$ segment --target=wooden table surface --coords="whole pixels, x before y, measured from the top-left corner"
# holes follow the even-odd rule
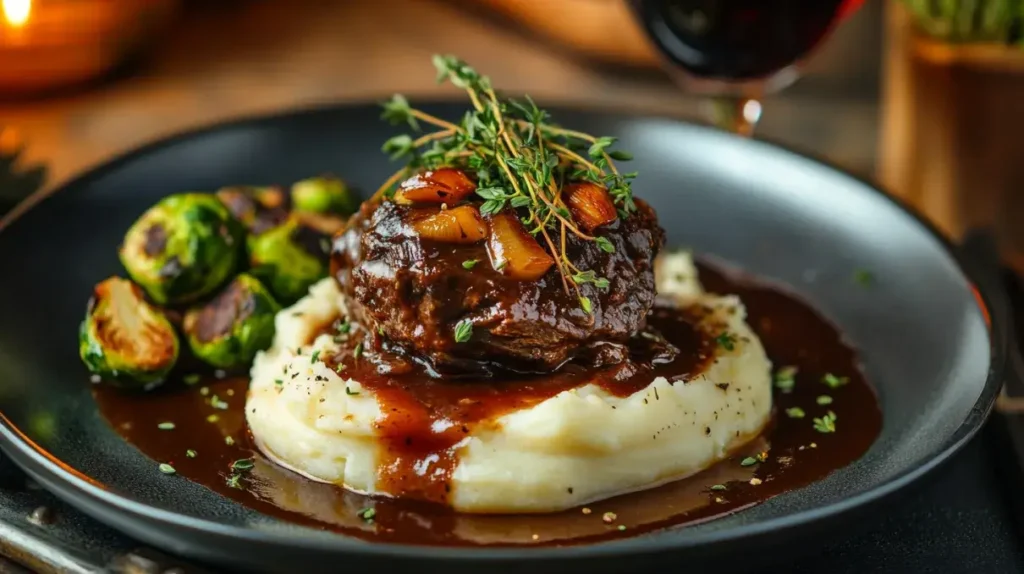
[[[28,145],[25,159],[49,164],[47,190],[86,168],[147,141],[225,118],[330,102],[380,99],[398,91],[414,96],[458,93],[435,84],[430,57],[435,52],[454,53],[468,60],[508,91],[527,92],[540,102],[606,106],[693,118],[698,115],[697,101],[686,96],[659,73],[610,73],[534,39],[507,23],[481,17],[454,4],[424,0],[293,0],[256,2],[191,12],[173,28],[153,58],[133,75],[73,94],[31,102],[0,103],[0,125],[12,126]],[[767,101],[760,135],[826,156],[847,168],[866,174],[872,169],[877,119],[876,102],[853,97],[825,98],[793,91]]]

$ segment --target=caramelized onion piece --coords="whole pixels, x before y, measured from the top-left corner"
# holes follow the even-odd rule
[[[575,221],[589,232],[601,226],[617,220],[617,212],[611,198],[606,189],[592,182],[580,182],[566,185],[563,189],[563,195]]]
[[[525,281],[537,280],[544,275],[554,263],[553,259],[523,227],[515,215],[504,211],[491,217],[491,235],[488,242],[488,248],[493,266],[514,279]]]
[[[415,203],[446,203],[450,205],[454,205],[472,193],[476,188],[475,184],[463,171],[452,168],[441,168],[415,175],[404,181],[400,186],[394,197],[396,203],[404,204]]]
[[[483,240],[487,235],[488,227],[476,207],[469,205],[465,205],[444,210],[414,222],[411,227],[423,238],[442,242],[470,244]]]

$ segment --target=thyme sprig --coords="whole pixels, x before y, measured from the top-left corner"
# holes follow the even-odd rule
[[[607,238],[585,232],[573,220],[561,192],[567,182],[592,182],[607,189],[620,216],[624,218],[636,210],[630,186],[637,174],[620,172],[615,162],[631,160],[629,153],[611,149],[617,140],[612,137],[599,137],[551,124],[549,114],[540,108],[527,96],[520,100],[501,96],[493,87],[490,80],[454,56],[436,55],[433,59],[440,83],[447,81],[466,92],[473,106],[456,124],[411,107],[403,96],[397,95],[383,105],[383,118],[394,124],[407,124],[415,133],[395,136],[385,142],[382,149],[394,159],[407,161],[405,165],[385,181],[374,196],[373,202],[393,194],[398,183],[419,170],[455,165],[477,176],[476,194],[483,200],[480,211],[484,216],[512,209],[528,231],[546,245],[553,256],[567,294],[573,287],[582,301],[579,285],[588,282],[607,289],[608,281],[579,268],[566,255],[566,237],[569,232],[583,240],[594,241],[605,252],[615,252],[615,247]],[[435,127],[437,131],[423,132],[423,123]]]

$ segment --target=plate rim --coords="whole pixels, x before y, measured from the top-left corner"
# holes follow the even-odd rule
[[[845,170],[831,161],[767,138],[749,140],[671,115],[645,113],[626,107],[560,102],[549,106],[553,112],[578,112],[607,116],[626,121],[671,121],[717,136],[743,141],[742,145],[765,146],[819,165],[840,176],[851,178],[888,202],[923,228],[953,261],[975,291],[984,315],[989,318],[990,363],[988,374],[977,400],[946,442],[931,457],[887,481],[852,496],[826,505],[732,528],[697,533],[681,539],[644,536],[600,543],[557,547],[445,547],[366,541],[298,524],[287,531],[255,530],[190,516],[145,504],[104,488],[79,471],[62,466],[61,461],[34,442],[0,411],[0,450],[38,481],[48,485],[51,491],[82,512],[123,532],[124,528],[112,523],[127,521],[146,526],[127,535],[160,546],[167,546],[146,532],[156,523],[206,536],[212,541],[226,539],[305,551],[354,554],[383,558],[460,559],[492,562],[509,560],[528,561],[621,557],[678,551],[746,540],[807,526],[884,500],[942,465],[976,435],[992,410],[1006,370],[1009,336],[1006,317],[993,312],[992,294],[979,289],[962,252],[934,225],[901,199],[885,191],[879,184]],[[0,234],[25,213],[61,193],[71,192],[157,150],[221,131],[305,116],[380,107],[377,101],[362,100],[297,107],[266,113],[247,114],[185,129],[139,144],[65,181],[46,192],[34,194],[0,220]],[[416,99],[424,106],[452,105],[461,101],[453,98],[423,97]],[[116,520],[108,520],[106,514],[119,515]],[[99,512],[88,508],[99,504]],[[197,554],[187,549],[181,553]]]

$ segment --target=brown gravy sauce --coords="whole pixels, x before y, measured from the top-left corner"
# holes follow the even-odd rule
[[[777,287],[738,274],[701,264],[701,281],[709,292],[738,294],[747,308],[749,323],[762,341],[776,369],[789,365],[798,369],[792,393],[774,392],[776,420],[769,430],[728,459],[694,476],[646,491],[625,495],[559,513],[536,515],[461,515],[431,501],[447,499],[448,477],[458,458],[452,447],[477,424],[538,402],[590,379],[615,395],[626,396],[646,386],[654,376],[697,372],[709,359],[717,333],[703,333],[694,327],[694,318],[662,310],[653,312],[649,328],[681,351],[666,363],[651,360],[665,349],[660,341],[630,346],[632,361],[614,367],[586,370],[569,365],[553,377],[471,384],[424,379],[415,367],[372,353],[355,360],[350,353],[323,359],[332,364],[345,363],[345,374],[372,388],[386,409],[377,429],[389,447],[378,469],[388,491],[405,493],[402,499],[372,498],[303,478],[268,461],[256,449],[247,431],[243,409],[248,382],[245,378],[205,379],[192,385],[169,384],[154,393],[134,395],[98,384],[94,393],[103,415],[119,434],[157,462],[171,464],[178,474],[258,511],[290,521],[371,540],[432,545],[567,545],[619,538],[720,517],[813,482],[856,460],[871,446],[882,426],[876,395],[861,374],[857,355],[834,326],[799,299]],[[836,414],[835,433],[820,433],[811,421],[830,410]],[[430,456],[433,461],[429,479],[413,467]],[[834,389],[821,382],[828,373],[849,382]],[[758,464],[742,466],[742,459],[766,451],[768,457]],[[253,458],[252,469],[232,471],[233,462]],[[805,418],[791,418],[785,411],[795,406],[804,410]],[[392,364],[390,374],[380,374],[378,364]],[[823,394],[833,399],[826,407],[816,402]],[[368,508],[374,509],[371,521],[364,517]],[[170,421],[174,429],[159,428]]]

